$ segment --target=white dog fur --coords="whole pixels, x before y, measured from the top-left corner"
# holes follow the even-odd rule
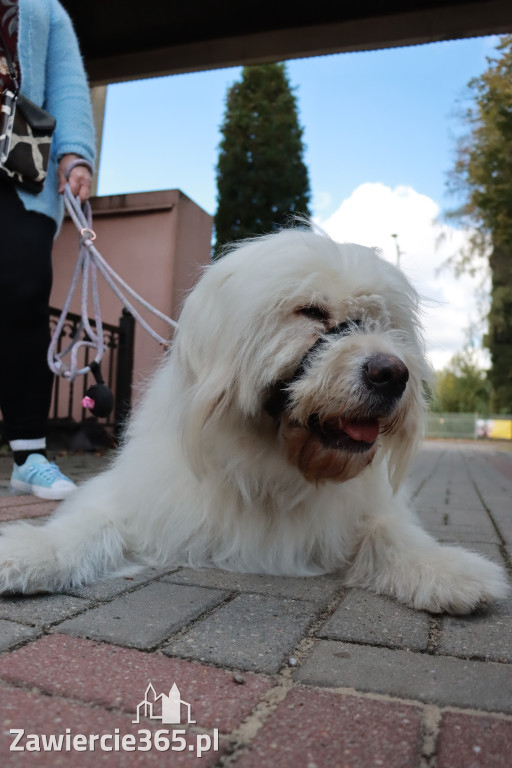
[[[414,608],[437,612],[467,613],[508,593],[505,571],[476,553],[438,543],[417,524],[402,483],[420,435],[424,413],[424,383],[431,376],[420,336],[418,296],[402,273],[372,249],[352,244],[337,244],[322,233],[297,228],[243,242],[206,271],[185,303],[171,355],[159,369],[129,424],[125,442],[109,469],[78,488],[43,526],[20,522],[5,526],[0,537],[0,590],[7,592],[59,591],[118,573],[131,564],[210,566],[239,571],[297,576],[342,572],[345,585],[361,587],[392,596]]]

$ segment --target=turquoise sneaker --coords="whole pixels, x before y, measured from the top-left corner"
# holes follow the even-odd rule
[[[30,454],[22,466],[15,465],[10,480],[11,488],[16,492],[31,494],[47,500],[63,500],[76,489],[76,485],[68,478],[62,474],[57,466],[49,462],[42,454]]]

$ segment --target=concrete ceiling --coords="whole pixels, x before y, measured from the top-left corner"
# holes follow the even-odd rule
[[[195,0],[189,4],[162,0],[61,0],[73,19],[92,85],[167,74],[328,54],[416,44],[466,37],[512,32],[512,0],[363,0],[348,2],[341,0],[315,0],[311,3],[295,3],[267,0],[246,4],[233,0]]]

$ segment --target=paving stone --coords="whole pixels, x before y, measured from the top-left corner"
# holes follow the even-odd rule
[[[367,691],[443,705],[451,705],[468,708],[478,707],[483,710],[512,712],[512,666],[490,662],[470,661],[448,657],[430,655],[401,650],[354,645],[331,641],[318,641],[309,655],[293,675],[298,682],[319,686],[353,688],[358,691]]]
[[[247,717],[267,690],[273,686],[273,679],[246,671],[242,677],[243,682],[237,682],[230,671],[202,665],[196,662],[159,655],[64,635],[49,635],[41,638],[0,658],[0,679],[26,688],[36,688],[48,695],[64,697],[111,709],[119,709],[134,715],[150,681],[158,693],[168,693],[174,682],[178,685],[182,699],[190,704],[192,716],[202,728],[216,728],[225,733],[232,731]]]
[[[246,752],[233,764],[238,768],[259,768],[266,766],[281,768],[373,768],[380,766],[398,768],[408,768],[419,765],[421,746],[421,708],[414,706],[307,689],[297,686],[290,691],[258,733]]]
[[[437,768],[510,768],[512,751],[512,721],[482,716],[475,716],[458,713],[446,712],[442,717],[437,744]]]
[[[428,614],[410,609],[394,600],[364,590],[354,589],[349,591],[331,617],[319,631],[318,636],[336,640],[366,643],[374,645],[421,650],[426,649],[429,633],[430,618]]]
[[[512,517],[510,513],[512,493],[512,478],[509,478],[494,465],[495,458],[491,454],[486,461],[472,461],[472,479],[486,507],[489,511],[503,538],[508,542],[512,542]]]
[[[312,603],[252,594],[242,594],[212,613],[163,649],[164,653],[205,661],[240,669],[275,673],[300,639],[318,612],[318,608]]]
[[[457,445],[447,446],[443,452],[441,461],[427,483],[422,488],[416,500],[416,506],[422,523],[430,533],[440,540],[448,542],[499,544],[501,540],[486,510],[491,498],[497,500],[499,509],[503,510],[503,503],[512,492],[512,484],[509,491],[503,487],[497,488],[497,483],[502,485],[507,482],[503,476],[501,481],[498,473],[492,467],[493,450],[473,450],[465,444],[462,450]],[[495,477],[489,483],[489,473],[494,473]],[[507,514],[505,523],[511,522],[511,515]],[[510,511],[510,505],[505,501],[505,505]]]
[[[436,508],[428,510],[418,510],[418,515],[423,526],[430,533],[438,540],[453,543],[471,543],[499,544],[500,540],[485,510],[453,510]]]
[[[25,640],[38,634],[38,630],[27,626],[6,620],[0,619],[0,651],[5,650]]]
[[[75,597],[56,594],[41,594],[36,596],[6,596],[0,597],[0,617],[13,621],[34,626],[44,627],[52,625],[83,611],[90,605],[90,601]]]
[[[476,657],[488,660],[512,663],[512,596],[507,599],[497,603],[490,608],[463,618],[445,616],[441,620],[441,633],[438,645],[438,653],[464,657]]]
[[[187,732],[193,741],[196,728],[218,728],[227,735],[248,717],[274,683],[272,677],[244,670],[241,684],[231,671],[178,657],[185,656],[242,669],[278,670],[324,605],[341,592],[340,578],[289,579],[207,570],[147,571],[132,579],[113,579],[69,594],[0,600],[0,650],[6,629],[6,649],[21,642],[25,645],[0,655],[0,766],[32,764],[29,757],[9,752],[11,719],[34,732],[48,734],[67,727],[80,734],[139,727],[131,721],[149,683],[165,694],[175,681],[196,722]],[[278,768],[366,768],[374,765],[419,767],[421,706],[394,701],[392,697],[482,711],[478,714],[443,712],[435,758],[437,768],[503,768],[511,766],[512,719],[489,713],[512,712],[511,601],[469,618],[441,617],[437,657],[423,652],[422,623],[426,616],[367,592],[351,590],[322,628],[310,654],[293,673],[294,685],[232,765],[236,768],[271,766]],[[499,541],[479,495],[489,508],[508,544],[504,550],[512,560],[511,459],[502,465],[496,449],[429,443],[415,463],[411,482],[425,526],[446,542],[465,541],[469,547],[500,563]],[[221,736],[222,752],[197,758],[193,753],[92,753],[36,753],[37,765],[87,768],[108,761],[108,766],[157,765],[217,765],[226,743]],[[3,508],[26,514],[42,502],[32,497],[0,497],[0,520]],[[144,650],[166,642],[165,655],[108,644],[112,632],[121,645],[133,645],[133,637]],[[386,694],[386,700],[331,690],[337,687]],[[176,621],[183,633],[168,641],[167,620]],[[38,638],[39,627],[59,623],[57,633]],[[103,643],[85,639],[91,627]],[[215,600],[200,608],[207,595]],[[147,719],[147,728],[160,727]]]
[[[481,542],[487,544],[499,544],[500,540],[488,515],[477,489],[474,484],[463,452],[456,446],[447,444],[440,455],[441,459],[432,474],[421,488],[415,500],[415,508],[424,527],[439,540],[450,542]],[[478,466],[483,462],[482,456],[478,455]]]
[[[112,642],[132,647],[149,649],[157,645],[182,626],[225,599],[227,593],[217,590],[196,587],[155,582],[136,591],[121,596],[108,603],[103,604],[74,619],[62,623],[58,628],[59,632]]]
[[[155,731],[147,722],[143,726],[132,723],[131,716],[90,707],[86,705],[57,698],[52,698],[33,692],[2,686],[0,690],[0,753],[2,757],[2,768],[36,765],[45,768],[93,768],[107,764],[111,768],[131,768],[135,766],[182,766],[191,768],[198,765],[199,759],[196,755],[197,733],[191,730],[186,733],[186,747],[184,751],[161,752],[154,747],[147,751],[128,751],[122,748],[124,735],[135,736],[135,743],[144,746],[139,731],[144,730]],[[10,729],[25,729],[25,735],[17,746],[25,746],[31,742],[25,736],[32,733],[39,736],[41,745],[43,734],[46,738],[52,735],[64,737],[62,750],[18,751],[11,751],[15,735],[10,733]],[[94,750],[78,751],[73,748],[73,740],[68,751],[65,747],[66,732],[71,738],[82,734],[87,738],[81,743],[88,746],[92,735],[108,735],[113,737],[105,742],[106,747],[115,745],[116,728],[119,736],[120,750],[104,751],[99,740],[94,741]],[[226,740],[219,740],[219,750],[211,749],[201,755],[200,764],[207,768],[215,764],[225,751]],[[173,726],[165,726],[170,730]]]
[[[13,521],[21,519],[29,519],[49,516],[53,512],[58,503],[51,501],[42,501],[38,500],[34,501],[34,497],[28,496],[16,497],[16,503],[12,503],[13,497],[0,497],[0,522],[4,522]]]
[[[425,506],[430,506],[443,508],[449,502],[450,494],[450,488],[452,487],[456,477],[461,478],[461,472],[464,468],[457,451],[453,451],[445,443],[441,446],[438,446],[436,460],[429,475],[419,487],[415,495],[415,501],[417,508],[421,508]],[[467,472],[463,472],[463,480],[467,479]],[[422,459],[424,453],[422,452],[419,458]]]
[[[0,501],[0,507],[2,508],[24,506],[36,506],[43,504],[51,505],[54,507],[59,503],[55,501],[42,501],[40,498],[30,494],[13,494],[11,490],[9,498],[2,498]]]
[[[494,521],[499,531],[501,539],[508,544],[512,543],[512,519],[510,498],[512,498],[512,491],[506,495],[509,496],[505,502],[501,497],[501,504],[499,509],[496,509],[496,506],[490,510]]]
[[[491,520],[484,508],[476,509],[469,509],[465,506],[458,506],[455,508],[448,506],[449,526],[456,530],[460,528],[463,533],[466,531],[473,532],[477,535],[482,535],[482,541],[490,541],[492,536],[496,536],[496,532]]]
[[[506,478],[510,481],[512,481],[512,451],[508,450],[507,452],[501,451],[496,452],[492,457],[491,460],[496,469],[505,475]]]
[[[86,598],[95,602],[100,602],[107,601],[134,588],[168,573],[170,569],[166,568],[147,567],[131,576],[110,578],[93,584],[66,590],[66,594],[74,595],[80,597]]]
[[[300,578],[238,573],[209,568],[197,570],[186,568],[173,573],[161,580],[236,591],[256,593],[309,601],[320,605],[327,605],[342,588],[341,577],[337,576],[323,576]]]
[[[412,494],[416,497],[421,489],[433,474],[440,460],[440,448],[436,445],[433,449],[428,442],[424,441],[421,445],[421,449],[413,458],[407,482]]]

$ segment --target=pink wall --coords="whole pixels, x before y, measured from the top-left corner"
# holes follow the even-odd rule
[[[197,281],[203,266],[209,263],[212,226],[212,217],[178,190],[161,191],[92,198],[93,227],[97,235],[95,246],[117,273],[148,302],[177,321],[185,296]],[[68,292],[78,253],[78,235],[74,225],[67,216],[53,249],[54,281],[51,299],[52,306],[61,308]],[[137,323],[135,334],[134,374],[133,381],[135,392],[161,359],[163,351],[159,344]],[[100,275],[98,282],[103,321],[117,325],[122,309],[120,302]],[[142,314],[160,335],[169,335],[169,327],[163,322],[141,309]],[[80,295],[77,289],[70,311],[80,313]],[[91,303],[88,316],[93,316]]]

